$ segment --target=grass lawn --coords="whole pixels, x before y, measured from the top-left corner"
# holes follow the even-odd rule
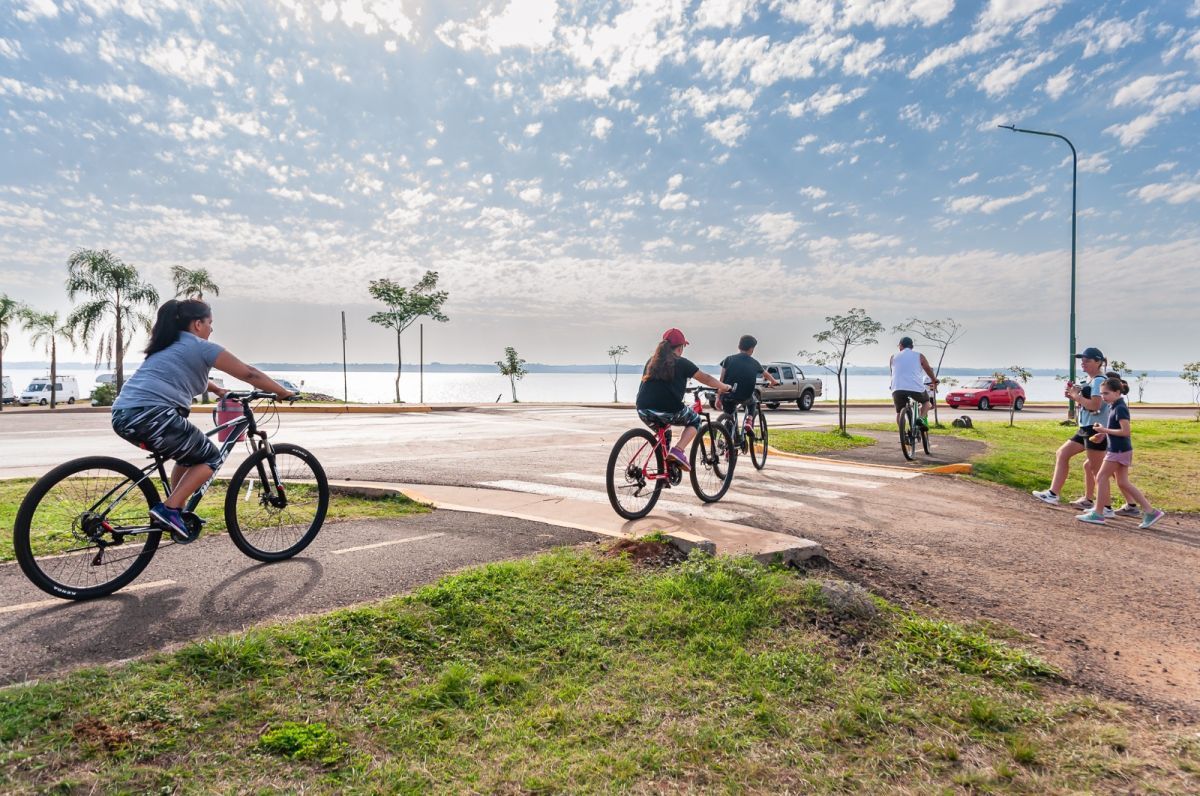
[[[799,454],[811,454],[876,445],[876,440],[870,436],[848,434],[843,436],[838,430],[826,431],[809,431],[793,429],[769,430],[768,438],[770,446],[782,451]]]
[[[1134,459],[1132,478],[1155,505],[1169,511],[1200,512],[1200,423],[1188,420],[1138,420],[1134,407],[1133,431]],[[1056,421],[1019,422],[1012,428],[1005,422],[976,422],[974,429],[942,428],[931,432],[984,441],[988,447],[988,453],[972,463],[977,477],[1025,490],[1046,489],[1053,472],[1055,451],[1073,432],[1073,428],[1060,426]],[[1083,493],[1082,454],[1073,461],[1072,473],[1063,491],[1069,500]],[[892,428],[880,425],[869,428]]]
[[[389,518],[428,512],[429,508],[402,495],[373,498],[341,494],[335,491],[331,496],[326,522],[351,519]],[[35,479],[0,480],[0,561],[13,560],[12,531],[19,505],[33,484]],[[216,480],[199,505],[197,514],[208,521],[204,534],[225,532],[224,503],[228,480]],[[301,485],[292,486],[292,495],[306,488]]]
[[[0,789],[7,793],[61,792],[552,793],[701,791],[806,793],[975,791],[986,792],[1191,791],[1200,789],[1200,738],[1154,728],[1126,708],[1069,693],[1045,664],[981,631],[909,614],[840,585],[831,588],[743,560],[695,556],[676,568],[652,571],[591,551],[563,550],[540,557],[470,569],[406,597],[189,645],[176,653],[0,691]]]

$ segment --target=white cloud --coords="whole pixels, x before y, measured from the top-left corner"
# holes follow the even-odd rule
[[[53,90],[29,85],[13,78],[0,77],[0,96],[13,96],[37,103],[60,98],[59,93]]]
[[[1126,123],[1112,125],[1104,129],[1105,133],[1117,137],[1123,146],[1131,147],[1141,142],[1151,130],[1163,121],[1163,117],[1153,113],[1141,115]]]
[[[664,210],[678,211],[686,208],[688,203],[689,198],[687,194],[681,193],[668,193],[662,197],[658,204],[659,207]]]
[[[683,181],[683,175],[678,173],[673,175],[669,178],[667,183],[668,191],[673,191],[680,187]]]
[[[824,198],[827,194],[826,190],[813,186],[805,186],[798,191],[802,195],[812,199],[817,200]]]
[[[1039,14],[1052,13],[1063,4],[1064,0],[989,0],[988,4],[980,18],[981,25],[1006,25],[1016,23]]]
[[[843,70],[847,75],[865,76],[884,67],[880,57],[886,49],[885,39],[881,37],[871,42],[864,42],[860,44],[843,58],[842,64]]]
[[[21,57],[22,49],[19,41],[0,37],[0,56],[15,60]]]
[[[909,77],[914,79],[919,78],[937,69],[967,56],[985,52],[998,44],[1002,37],[1002,32],[994,28],[975,31],[957,42],[937,48],[921,59],[909,73]]]
[[[733,147],[749,132],[750,128],[741,114],[735,113],[723,119],[714,120],[705,124],[704,128],[707,133],[715,139],[726,146]]]
[[[790,212],[778,212],[776,213],[764,213],[753,216],[749,219],[750,224],[765,241],[772,246],[777,247],[785,246],[792,238],[799,229],[801,225]]]
[[[840,84],[833,84],[822,91],[815,93],[801,102],[788,104],[786,109],[789,115],[795,118],[811,113],[818,117],[826,116],[841,106],[855,101],[867,93],[867,88],[856,88],[842,93]]]
[[[919,103],[914,103],[901,107],[899,114],[899,118],[916,128],[931,132],[939,127],[943,121],[942,117],[934,112],[922,113]]]
[[[1192,201],[1200,201],[1200,181],[1179,181],[1170,183],[1159,183],[1149,184],[1130,192],[1143,202],[1147,203],[1160,200],[1165,201],[1169,204],[1180,204]]]
[[[1080,43],[1084,44],[1083,57],[1088,58],[1103,54],[1111,54],[1127,46],[1141,41],[1144,37],[1146,11],[1130,21],[1116,18],[1098,22],[1094,17],[1086,17],[1074,26],[1074,28],[1060,39],[1061,43]]]
[[[543,123],[539,122],[531,123],[525,126],[524,131],[524,135],[527,137],[535,137],[540,133],[543,128]]]
[[[1104,153],[1097,153],[1079,158],[1078,163],[1078,170],[1083,173],[1095,173],[1100,174],[1107,173],[1111,168],[1111,164]],[[1071,161],[1068,157],[1064,163]]]
[[[227,67],[230,63],[229,59],[219,51],[214,43],[204,40],[197,41],[186,35],[172,36],[149,48],[138,57],[140,61],[158,72],[194,85],[213,87],[221,80],[232,86],[236,82]]]
[[[956,182],[957,185],[964,185],[969,184],[975,181],[979,176],[979,172],[973,172],[972,174],[959,178]]]
[[[751,13],[755,4],[755,0],[703,0],[695,15],[695,23],[698,28],[737,28],[746,16]]]
[[[818,137],[814,134],[806,134],[799,139],[793,149],[796,151],[802,151],[807,148],[807,146],[817,141]]]
[[[96,95],[108,102],[138,103],[146,99],[147,93],[138,86],[131,84],[125,86],[109,83],[98,86],[95,90]]]
[[[591,135],[596,138],[602,140],[607,139],[613,127],[613,122],[606,117],[601,116],[595,119],[592,124]]]
[[[1117,107],[1134,104],[1149,106],[1149,110],[1126,123],[1115,124],[1105,128],[1104,133],[1117,137],[1125,148],[1139,143],[1156,127],[1176,114],[1186,113],[1200,107],[1200,83],[1188,84],[1179,80],[1185,73],[1177,72],[1164,75],[1146,75],[1131,81],[1116,92],[1110,105]]]
[[[447,22],[439,28],[437,34],[447,44],[466,50],[481,49],[495,54],[507,48],[519,48],[537,51],[547,48],[553,43],[557,24],[558,6],[556,0],[512,0],[497,14],[490,10],[485,11],[479,18],[469,23]]]
[[[1073,66],[1069,66],[1056,74],[1048,78],[1043,85],[1043,90],[1051,100],[1058,100],[1067,90],[1070,86],[1074,78],[1075,74]]]
[[[906,26],[916,24],[928,27],[943,21],[952,11],[955,4],[953,0],[845,0],[841,22],[845,26],[869,24],[878,27]]]
[[[1123,86],[1115,93],[1111,103],[1111,107],[1119,107],[1130,104],[1144,103],[1155,95],[1160,85],[1172,83],[1179,78],[1185,76],[1185,72],[1175,72],[1168,74],[1159,74],[1145,75],[1135,79]]]
[[[1037,186],[1021,194],[1011,196],[994,198],[989,196],[975,195],[952,199],[947,204],[947,209],[954,213],[960,214],[977,211],[986,214],[992,214],[1006,207],[1026,200],[1045,191],[1045,187]]]
[[[56,4],[51,0],[24,0],[21,7],[15,11],[16,18],[25,22],[33,22],[40,18],[51,18],[58,15],[59,10]]]
[[[732,108],[743,111],[749,110],[754,101],[754,95],[742,88],[733,88],[723,92],[705,92],[694,85],[683,91],[675,90],[672,95],[673,101],[689,108],[696,117],[704,118],[723,108]]]
[[[989,97],[1002,97],[1014,88],[1026,75],[1040,67],[1054,58],[1053,53],[1043,52],[1031,59],[1022,62],[1018,57],[1007,58],[998,66],[990,71],[979,80],[978,85]]]

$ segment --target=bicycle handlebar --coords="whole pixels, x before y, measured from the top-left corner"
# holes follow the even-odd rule
[[[270,401],[284,400],[293,403],[300,398],[299,393],[294,393],[287,397],[280,399],[274,392],[258,390],[253,390],[249,391],[227,391],[223,397],[233,400],[240,401],[250,401],[262,399],[272,400]]]

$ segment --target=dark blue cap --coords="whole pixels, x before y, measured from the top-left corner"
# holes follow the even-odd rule
[[[1082,352],[1075,355],[1076,358],[1086,358],[1098,361],[1107,361],[1103,354],[1098,348],[1092,347],[1087,347]]]

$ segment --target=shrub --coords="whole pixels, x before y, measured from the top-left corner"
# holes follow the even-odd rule
[[[100,384],[95,387],[90,398],[95,406],[111,406],[114,402],[117,395],[115,386],[111,384]]]

